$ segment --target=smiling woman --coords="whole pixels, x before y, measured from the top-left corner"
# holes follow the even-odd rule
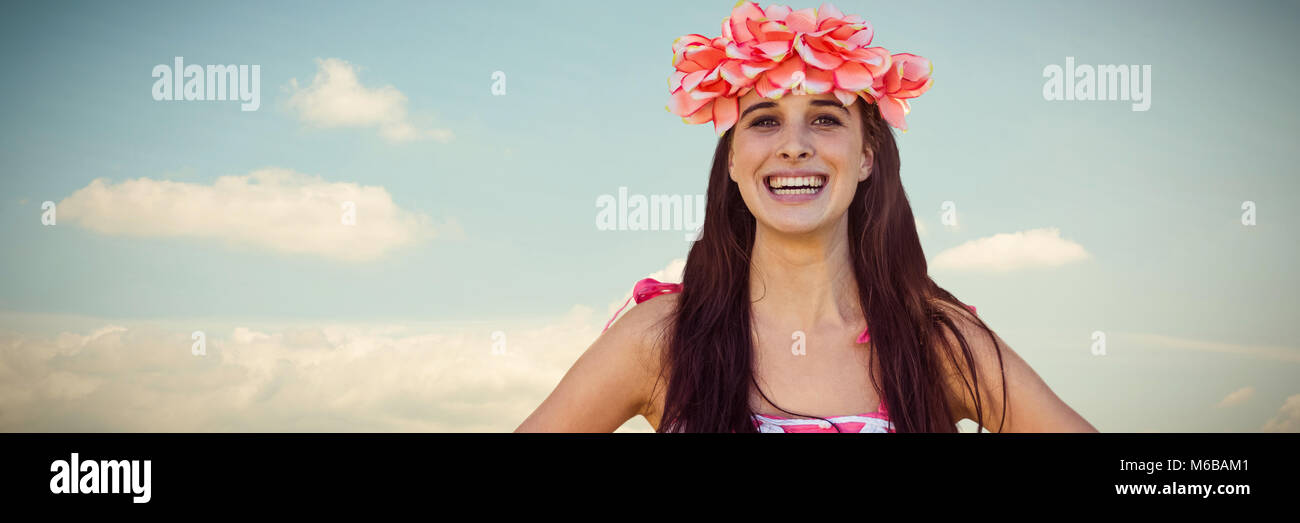
[[[869,47],[871,26],[824,5],[820,11],[740,4],[723,26],[724,37],[711,40],[692,34],[675,44],[674,105],[689,123],[713,122],[721,135],[714,154],[701,239],[689,251],[681,285],[642,280],[633,296],[641,303],[599,337],[545,401],[516,431],[607,431],[640,413],[658,432],[957,432],[956,422],[966,418],[997,431],[1096,431],[1066,404],[971,310],[930,278],[910,206],[901,182],[899,154],[890,125],[903,128],[907,101],[929,89],[929,63],[922,58]]]

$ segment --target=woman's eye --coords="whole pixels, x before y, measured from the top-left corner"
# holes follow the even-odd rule
[[[833,126],[843,125],[838,118],[827,115],[818,116],[814,121],[814,125]],[[750,127],[773,127],[778,124],[777,120],[771,117],[759,117],[750,122]]]
[[[841,125],[840,121],[835,117],[823,115],[825,116],[819,116],[816,122],[826,122],[825,125]]]

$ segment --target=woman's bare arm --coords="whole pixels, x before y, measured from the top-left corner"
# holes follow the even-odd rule
[[[659,320],[671,311],[677,297],[664,295],[632,307],[595,341],[574,364],[553,391],[514,432],[612,432],[634,416],[646,414],[653,386],[660,369],[656,338],[658,334]]]
[[[987,332],[977,324],[968,311],[956,312],[955,308],[947,306],[949,314],[970,346],[978,371],[979,391],[984,419],[980,422],[987,430],[999,432],[1099,432],[1093,426],[1056,395],[1044,381],[1001,337],[994,334],[1001,348],[1002,368],[999,367],[997,351]],[[953,383],[955,395],[961,399],[958,405],[964,418],[975,420],[974,402],[966,388],[971,387],[968,369],[965,378],[958,377]],[[947,329],[943,329],[953,350],[957,350],[958,362],[965,367],[957,340]],[[1003,411],[1003,369],[1005,373],[1007,403],[1005,425],[1001,426]]]

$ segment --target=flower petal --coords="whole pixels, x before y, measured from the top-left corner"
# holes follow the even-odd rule
[[[781,87],[774,85],[768,77],[768,73],[764,73],[758,77],[754,85],[754,88],[758,93],[762,97],[775,99],[780,97],[783,93],[783,89]]]
[[[844,63],[834,71],[834,78],[836,87],[845,90],[855,92],[871,87],[874,80],[874,78],[868,68],[861,63],[849,61]]]
[[[690,91],[683,89],[671,94],[668,106],[669,110],[675,114],[685,117],[694,113],[709,102],[708,98],[703,100],[692,97]]]
[[[892,93],[898,91],[900,88],[902,80],[903,64],[899,63],[892,66],[889,71],[882,75],[884,82],[883,93]]]
[[[712,117],[714,124],[716,133],[720,136],[735,124],[738,117],[738,98],[719,98],[713,102],[712,109]]]
[[[747,22],[751,19],[760,19],[766,17],[763,11],[755,2],[742,2],[734,8],[729,19],[730,23],[733,40],[740,42],[747,42],[754,39],[755,37],[749,28]]]
[[[891,56],[887,50],[881,47],[874,47],[872,48],[860,48],[846,53],[846,57],[851,61],[855,61],[866,65],[873,75],[878,76],[884,73],[892,65]]]
[[[924,84],[914,88],[904,88],[890,95],[901,99],[915,98],[929,90],[933,83],[933,78],[928,78]]]
[[[903,77],[909,80],[917,80],[932,74],[933,67],[928,59],[908,53],[899,53],[892,56],[893,61],[903,63]]]
[[[817,10],[818,16],[818,22],[819,24],[829,19],[841,19],[844,15],[833,5],[829,3],[823,3],[821,7]]]
[[[806,68],[804,83],[806,91],[810,93],[819,94],[830,92],[834,87],[834,79],[831,71],[814,68]]]
[[[841,23],[840,25],[834,26],[834,30],[827,35],[837,41],[845,41],[843,46],[851,48],[861,47],[854,43],[847,42],[847,40],[859,32],[863,28],[859,25]],[[828,25],[833,22],[826,22],[822,25]]]
[[[747,60],[752,58],[752,48],[747,45],[737,44],[734,42],[728,42],[724,48],[725,50],[726,57],[735,60]]]
[[[785,19],[786,24],[795,32],[809,33],[817,31],[817,16],[814,8],[806,8],[791,12]]]
[[[690,73],[702,70],[706,70],[706,68],[693,61],[683,59],[675,62],[674,66],[677,70],[686,73]]]
[[[791,41],[773,41],[771,42],[765,42],[756,46],[757,50],[766,58],[778,61],[782,60],[791,50]]]
[[[795,73],[800,73],[800,77],[804,76],[804,65],[802,60],[797,57],[792,57],[779,65],[775,68],[767,72],[767,76],[773,84],[783,89],[787,89],[793,85],[795,78]]]
[[[698,34],[689,34],[676,38],[673,43],[673,50],[676,51],[683,49],[690,45],[708,45],[710,41],[708,38]]]
[[[683,122],[690,124],[702,124],[708,122],[713,116],[713,112],[712,107],[715,103],[715,101],[711,101],[690,115],[683,117]]]
[[[725,81],[714,81],[701,84],[700,86],[690,92],[691,97],[697,99],[705,100],[723,96],[730,86]]]
[[[844,63],[843,59],[833,54],[816,50],[810,45],[804,42],[805,38],[797,38],[794,43],[794,47],[804,62],[816,68],[827,70],[834,70]]]
[[[742,62],[731,60],[725,62],[718,68],[722,79],[731,84],[738,86],[750,86],[753,82],[753,78],[745,75]]]
[[[769,70],[775,66],[775,62],[770,61],[758,64],[754,64],[746,62],[741,64],[741,70],[746,77],[753,78],[762,73]]]
[[[698,70],[685,75],[681,81],[681,86],[688,91],[695,89],[709,72],[704,70]]]
[[[760,24],[758,39],[765,42],[770,41],[792,40],[797,34],[792,31],[783,23],[776,21],[768,21]]]
[[[862,28],[846,39],[846,42],[857,47],[864,47],[870,44],[874,35],[874,31],[869,22],[861,22]]]
[[[681,88],[682,81],[687,74],[680,71],[674,71],[670,76],[669,81],[670,93],[676,91]]]
[[[907,109],[903,102],[889,96],[885,96],[877,101],[881,115],[890,125],[903,131],[907,131],[905,116]]]
[[[688,48],[685,53],[686,60],[697,63],[705,69],[711,69],[717,66],[723,60],[727,58],[726,51],[712,47],[697,46],[697,47]]]
[[[791,7],[785,6],[773,5],[768,7],[765,11],[768,18],[777,21],[784,21],[789,16],[792,11]]]
[[[834,89],[834,94],[844,106],[848,106],[855,102],[859,97],[859,95],[853,92],[847,91],[840,89]]]

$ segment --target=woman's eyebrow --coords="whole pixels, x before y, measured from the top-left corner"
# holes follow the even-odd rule
[[[738,119],[742,119],[750,112],[761,109],[776,107],[776,102],[766,101],[754,104],[744,110]],[[839,108],[847,113],[849,111],[842,104],[834,100],[818,99],[811,102],[811,106],[826,106]]]
[[[743,119],[747,114],[751,112],[759,109],[775,107],[777,103],[769,101],[754,104],[747,108],[743,111],[738,119]]]
[[[839,108],[847,113],[848,109],[843,106],[840,102],[833,100],[818,99],[820,100],[813,100],[810,105],[817,106],[827,106]]]

